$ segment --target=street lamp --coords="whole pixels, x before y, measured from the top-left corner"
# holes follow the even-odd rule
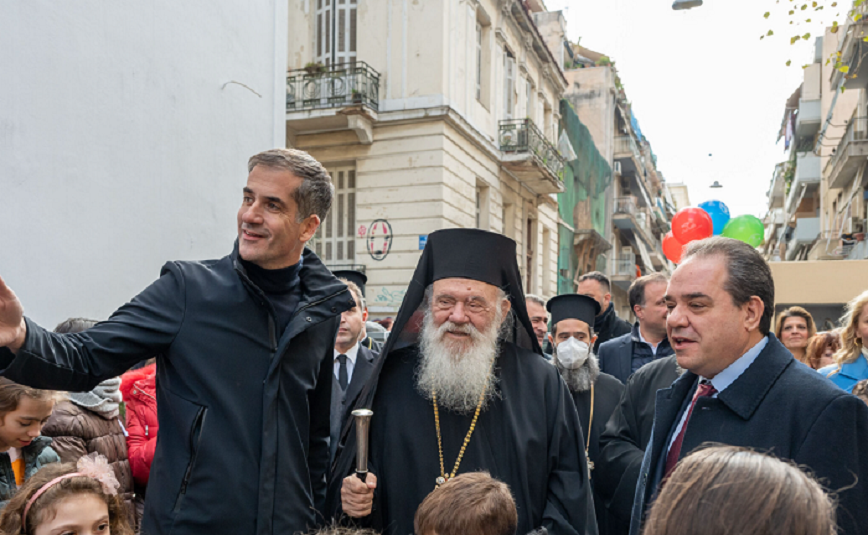
[[[723,187],[716,179],[710,187],[710,188],[714,189],[718,189]]]
[[[672,5],[672,10],[686,10],[701,6],[704,2],[701,0],[675,0]]]

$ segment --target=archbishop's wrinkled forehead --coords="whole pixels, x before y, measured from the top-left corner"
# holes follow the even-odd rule
[[[498,292],[498,288],[491,284],[477,280],[462,278],[444,278],[434,282],[432,286],[433,298],[448,297],[460,300],[464,300],[472,298],[479,298],[483,299],[487,302],[492,303],[496,300]]]

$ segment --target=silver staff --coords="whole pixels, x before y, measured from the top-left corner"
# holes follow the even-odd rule
[[[355,418],[357,446],[356,465],[356,474],[359,479],[365,482],[368,471],[368,455],[370,420],[374,412],[365,408],[352,411],[351,415]]]

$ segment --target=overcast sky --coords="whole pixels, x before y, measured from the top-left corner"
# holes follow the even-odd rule
[[[564,10],[569,38],[573,41],[581,37],[581,45],[613,58],[644,135],[649,139],[667,182],[686,182],[693,205],[715,198],[727,203],[733,215],[750,214],[763,217],[767,210],[766,194],[775,163],[785,159],[783,143],[775,144],[786,100],[802,81],[802,65],[810,61],[813,43],[790,45],[788,37],[808,31],[821,36],[822,26],[830,23],[836,13],[825,12],[825,17],[812,16],[813,24],[790,25],[786,10],[795,3],[771,0],[706,0],[703,6],[685,11],[672,11],[672,0],[545,0],[549,11]],[[715,179],[725,186],[722,190],[708,188]],[[776,36],[759,40],[770,28]],[[767,20],[762,17],[767,10],[773,15]],[[793,66],[785,65],[790,58]]]

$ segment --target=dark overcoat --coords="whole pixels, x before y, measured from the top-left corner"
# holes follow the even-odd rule
[[[275,326],[275,311],[263,292],[248,278],[235,249],[234,253],[218,260],[198,262],[169,262],[163,267],[161,277],[108,319],[83,333],[63,335],[48,332],[27,318],[27,339],[16,355],[0,347],[0,371],[11,380],[43,389],[88,391],[105,379],[117,376],[138,362],[159,354],[156,385],[159,425],[159,437],[149,479],[142,532],[150,535],[218,533],[269,535],[306,531],[319,520],[325,498],[334,343],[341,313],[355,305],[350,291],[327,270],[312,251],[306,249],[299,274],[302,293],[301,301],[281,337]]]
[[[698,398],[685,432],[680,459],[707,442],[753,448],[805,466],[830,489],[839,491],[837,515],[840,535],[854,535],[865,532],[868,520],[868,457],[865,447],[868,442],[868,406],[859,399],[841,390],[830,381],[799,361],[770,333],[768,344],[741,376],[715,398]],[[670,438],[698,383],[697,376],[688,370],[669,388],[657,392],[654,423],[651,439],[644,456],[635,498],[630,533],[637,535],[648,506],[656,495],[663,475]]]

